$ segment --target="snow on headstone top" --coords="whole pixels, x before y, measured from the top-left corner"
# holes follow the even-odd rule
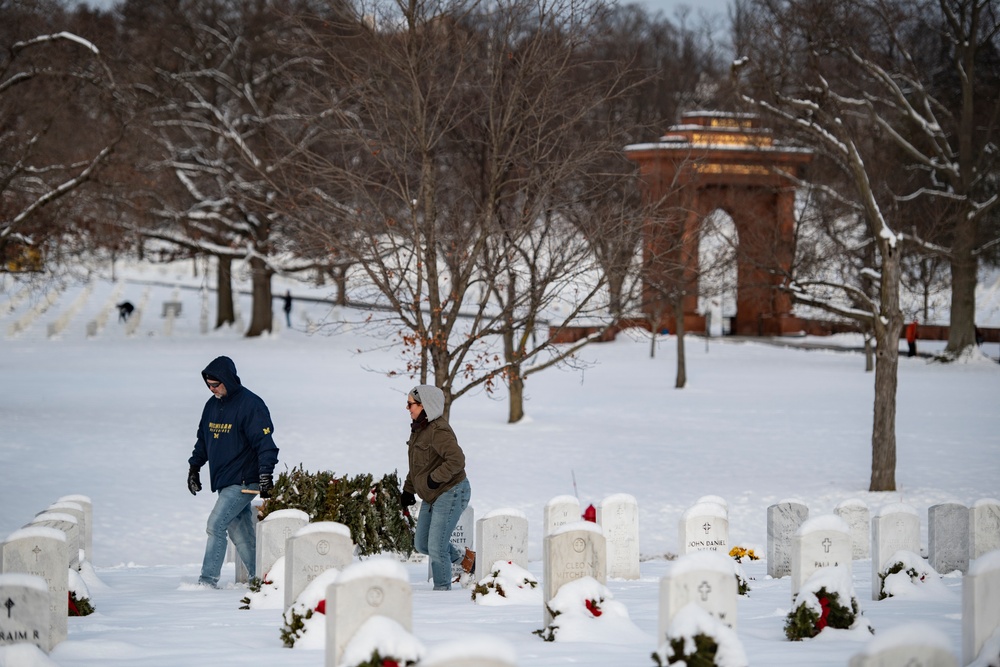
[[[307,524],[296,531],[293,535],[296,537],[319,532],[340,534],[350,539],[351,537],[350,529],[346,526],[338,522],[328,521],[320,521]]]
[[[867,642],[861,654],[871,656],[892,648],[917,645],[938,648],[951,652],[951,646],[948,637],[937,628],[925,623],[914,622],[896,626],[880,632]]]
[[[550,535],[551,536],[559,535],[576,530],[580,530],[592,532],[603,535],[603,530],[598,524],[588,521],[579,521],[568,523],[555,529]]]
[[[968,575],[978,575],[997,570],[1000,570],[1000,550],[995,550],[973,560],[969,568]]]
[[[615,503],[615,502],[622,503],[626,503],[639,504],[633,495],[625,493],[617,493],[605,497],[600,503],[600,505]]]
[[[69,501],[58,501],[54,503],[47,508],[47,511],[50,510],[69,509],[83,512],[83,506],[77,502]]]
[[[40,576],[36,575],[21,573],[13,573],[8,573],[0,574],[0,587],[7,586],[16,586],[34,588],[48,593],[48,587],[45,579]]]
[[[993,498],[983,498],[974,502],[971,507],[976,508],[984,506],[1000,505],[1000,500]]]
[[[279,519],[298,519],[308,521],[310,516],[304,511],[296,509],[282,509],[269,513],[263,520],[264,522]]]
[[[699,498],[695,504],[708,503],[712,503],[717,504],[728,510],[728,503],[725,499],[720,496],[716,495],[707,495]]]
[[[56,528],[41,526],[31,526],[14,531],[3,541],[8,542],[21,539],[40,538],[54,539],[65,542],[67,541],[66,533]]]
[[[546,504],[546,506],[551,506],[559,504],[568,503],[579,503],[579,499],[574,496],[565,494],[551,498]]]
[[[903,513],[912,514],[919,517],[919,514],[915,508],[908,504],[904,503],[891,503],[881,506],[875,515],[879,516],[883,516],[896,513]]]
[[[45,511],[33,518],[31,523],[35,523],[45,521],[62,521],[73,524],[77,524],[79,523],[76,517],[66,513],[50,511]]]
[[[737,633],[697,604],[692,602],[680,609],[674,617],[667,632],[668,638],[691,638],[700,634],[712,638],[718,644],[714,659],[714,664],[720,667],[744,667],[749,664],[744,648],[738,638]]]
[[[449,641],[431,648],[420,663],[422,667],[432,667],[436,664],[461,659],[493,659],[512,664],[517,664],[517,655],[512,645],[506,641],[490,635],[480,634],[478,635],[469,635],[462,639]]]
[[[520,518],[527,519],[525,513],[517,509],[511,508],[502,508],[491,511],[484,515],[481,519],[487,519],[502,516],[512,516]]]
[[[684,554],[670,564],[668,572],[673,576],[677,576],[691,572],[704,571],[717,571],[731,575],[735,574],[735,561],[719,552],[709,551],[702,551]]]
[[[57,502],[75,502],[79,503],[92,504],[91,498],[85,495],[77,494],[73,494],[69,495],[63,496],[57,499]]]
[[[409,582],[408,574],[400,562],[387,558],[373,558],[352,564],[341,572],[338,582],[342,583],[347,581],[369,577],[381,577]]]
[[[699,502],[687,509],[682,516],[682,520],[687,520],[692,517],[699,516],[714,516],[723,518],[727,517],[728,513],[726,506],[715,502]]]
[[[374,615],[367,619],[357,630],[344,648],[339,664],[344,665],[357,665],[370,660],[375,650],[384,658],[392,658],[400,662],[420,662],[425,650],[421,642],[414,637],[396,620],[380,615]]]
[[[850,534],[850,526],[840,517],[836,515],[823,515],[811,518],[803,522],[796,532],[796,535],[802,536],[813,532],[826,531],[835,531]]]
[[[863,508],[867,508],[868,506],[866,502],[858,498],[850,498],[844,500],[837,504],[835,509],[839,509],[851,507]]]

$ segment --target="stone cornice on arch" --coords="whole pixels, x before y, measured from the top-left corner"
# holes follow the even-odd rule
[[[662,296],[652,286],[662,283],[668,267],[683,266],[685,330],[704,331],[706,322],[697,311],[698,279],[698,243],[700,227],[706,215],[720,208],[732,218],[740,235],[737,256],[737,312],[732,331],[740,335],[780,335],[800,331],[800,323],[792,316],[790,297],[779,289],[791,266],[794,253],[794,185],[813,156],[809,149],[776,144],[771,130],[762,126],[758,116],[723,112],[699,111],[684,114],[679,124],[671,127],[658,142],[626,146],[626,157],[638,164],[645,201],[657,204],[658,215],[644,223],[645,313],[666,312]],[[658,326],[676,330],[674,318],[667,315]]]

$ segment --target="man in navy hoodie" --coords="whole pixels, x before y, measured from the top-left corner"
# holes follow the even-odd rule
[[[251,504],[254,494],[245,491],[259,491],[261,498],[268,498],[273,487],[272,475],[278,456],[278,449],[271,437],[274,429],[267,407],[261,398],[242,386],[233,361],[229,357],[221,356],[213,360],[202,372],[203,379],[213,395],[204,406],[193,452],[189,460],[188,488],[193,495],[201,490],[200,467],[209,462],[211,491],[218,492],[218,499],[207,521],[208,539],[199,584],[213,588],[217,587],[227,547],[227,531],[251,578],[256,576],[256,538]]]

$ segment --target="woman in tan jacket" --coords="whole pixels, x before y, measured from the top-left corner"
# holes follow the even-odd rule
[[[420,385],[408,392],[407,409],[411,418],[411,433],[408,443],[409,470],[403,485],[401,503],[405,508],[415,503],[415,493],[423,500],[417,521],[414,546],[417,552],[430,557],[434,590],[451,590],[452,566],[460,564],[467,573],[474,569],[475,553],[467,549],[465,554],[450,542],[450,537],[470,500],[471,488],[465,472],[465,456],[451,427],[443,416],[445,394],[435,386]]]

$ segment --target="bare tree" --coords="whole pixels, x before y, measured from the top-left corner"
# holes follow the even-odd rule
[[[579,189],[614,142],[611,133],[579,137],[578,132],[623,85],[616,67],[606,67],[599,76],[589,69],[597,63],[587,49],[590,27],[607,7],[601,3],[566,0],[504,3],[493,7],[456,0],[435,5],[407,1],[363,6],[348,48],[321,41],[313,45],[327,61],[332,82],[323,86],[326,104],[313,103],[327,129],[326,138],[296,178],[301,190],[296,209],[308,211],[313,224],[308,230],[356,261],[372,291],[360,295],[384,309],[382,318],[368,320],[403,349],[407,374],[444,389],[448,403],[469,391],[507,381],[511,389],[511,420],[523,415],[522,379],[567,357],[575,348],[559,349],[533,335],[555,299],[565,299],[570,278],[588,270],[596,279],[568,300],[556,326],[599,310],[610,327],[604,281],[585,242],[572,238],[563,210],[573,183],[578,199],[594,195]]]
[[[294,214],[273,205],[279,196],[272,178],[297,151],[305,150],[311,140],[307,119],[298,109],[302,83],[316,63],[288,50],[287,41],[296,24],[287,12],[295,13],[295,4],[217,1],[175,4],[127,3],[122,10],[127,19],[130,13],[165,17],[176,29],[177,40],[156,59],[137,59],[150,70],[143,88],[150,96],[149,144],[143,157],[150,180],[138,198],[145,217],[138,229],[144,235],[218,258],[219,325],[233,321],[230,280],[232,261],[244,260],[249,264],[253,295],[252,315],[246,336],[255,336],[272,329],[271,277],[275,272],[315,270],[320,264],[305,256],[300,259],[288,253],[286,230]]]
[[[0,257],[16,266],[26,261],[36,269],[57,259],[45,251],[57,249],[74,227],[74,201],[97,174],[120,139],[125,116],[121,107],[115,80],[97,44],[72,31],[73,18],[55,4],[40,2],[0,3],[0,88],[0,183]],[[79,132],[80,118],[88,118],[90,131],[83,137]]]
[[[800,276],[790,285],[797,300],[861,321],[874,335],[876,343],[875,398],[872,439],[871,491],[895,490],[896,450],[895,425],[899,334],[903,323],[899,302],[901,239],[897,202],[889,180],[879,178],[877,155],[883,146],[879,130],[892,134],[890,125],[880,113],[883,87],[888,77],[887,61],[877,65],[875,56],[891,59],[896,54],[886,33],[896,23],[883,23],[885,3],[852,3],[848,14],[847,3],[836,0],[811,4],[808,8],[762,1],[743,4],[738,22],[740,57],[734,65],[744,102],[782,121],[817,149],[843,176],[844,188],[828,187],[827,192],[850,210],[850,218],[864,225],[864,240],[873,249],[872,262],[860,269],[875,286],[873,295],[858,287],[860,281],[831,280],[827,275],[810,279]],[[848,84],[852,93],[841,92]]]

